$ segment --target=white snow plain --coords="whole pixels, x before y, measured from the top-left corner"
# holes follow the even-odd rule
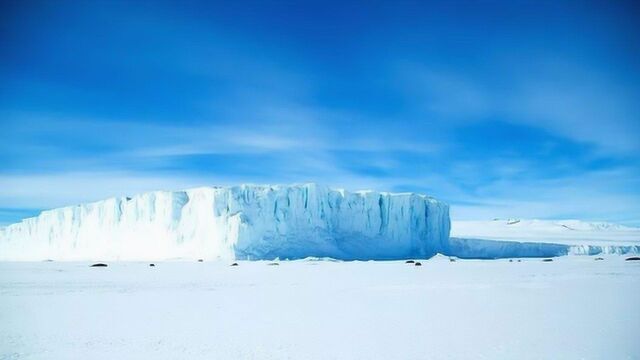
[[[640,261],[624,261],[625,257],[608,255],[600,262],[589,256],[566,256],[546,263],[539,259],[507,260],[460,260],[453,262],[439,255],[418,266],[400,261],[343,262],[303,260],[281,262],[276,266],[263,261],[241,261],[234,268],[223,262],[158,262],[154,268],[143,262],[114,262],[103,268],[93,268],[82,262],[0,262],[0,359],[336,359],[640,359],[638,336],[640,325]]]

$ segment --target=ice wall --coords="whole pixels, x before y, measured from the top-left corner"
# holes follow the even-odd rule
[[[572,245],[543,242],[526,242],[512,241],[460,238],[451,237],[448,243],[442,248],[441,252],[446,255],[469,259],[489,259],[512,258],[547,257],[554,257],[568,255],[617,255],[636,254],[640,253],[640,245]]]
[[[461,258],[474,259],[524,258],[533,257],[553,257],[567,255],[569,252],[569,246],[560,244],[528,242],[502,241],[464,238],[450,238],[450,242],[443,251],[443,255],[454,256]]]
[[[114,198],[94,203],[51,210],[0,230],[0,260],[135,260],[184,258],[225,259],[250,259],[301,258],[309,256],[330,257],[341,259],[394,259],[430,256],[441,250],[448,240],[450,227],[449,206],[424,195],[341,191],[314,184],[288,186],[262,186],[210,187],[174,192],[151,192],[129,198]]]

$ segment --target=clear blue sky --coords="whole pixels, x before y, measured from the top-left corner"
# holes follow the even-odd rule
[[[215,184],[318,182],[341,188],[424,192],[451,203],[454,219],[486,219],[500,217],[574,218],[640,224],[640,8],[632,1],[484,1],[464,2],[340,1],[296,2],[130,1],[5,1],[0,4],[0,223],[13,222],[47,208],[158,189],[176,189]]]

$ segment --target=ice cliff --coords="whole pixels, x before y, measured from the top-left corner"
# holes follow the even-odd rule
[[[396,259],[412,257],[428,257],[440,251],[448,243],[450,226],[448,205],[423,195],[381,193],[369,191],[353,192],[332,189],[314,184],[287,186],[264,186],[246,185],[230,187],[207,187],[175,192],[152,192],[130,197],[113,198],[93,203],[44,211],[40,215],[0,229],[0,260],[98,260],[134,260],[183,258],[226,259],[248,259],[301,258],[311,256],[345,259]]]
[[[508,258],[553,257],[569,255],[615,255],[636,254],[640,253],[640,245],[572,245],[542,242],[528,242],[497,240],[491,240],[467,238],[459,238],[451,237],[447,245],[442,248],[441,252],[446,255],[469,259],[493,259]]]

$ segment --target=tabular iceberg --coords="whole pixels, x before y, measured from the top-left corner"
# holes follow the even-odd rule
[[[314,184],[287,186],[268,186],[246,185],[230,187],[207,187],[175,192],[152,192],[132,197],[113,198],[93,203],[45,211],[40,215],[0,229],[0,260],[88,260],[92,259],[131,260],[185,258],[224,259],[259,259],[319,257],[331,257],[341,259],[395,259],[432,256],[446,246],[449,239],[450,223],[448,205],[426,196],[412,193],[394,194],[368,191],[352,192],[337,190]]]

